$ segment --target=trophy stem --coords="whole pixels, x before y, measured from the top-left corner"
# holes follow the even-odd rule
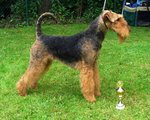
[[[119,97],[118,104],[116,105],[116,109],[121,110],[122,110],[126,107],[125,106],[122,102],[122,97]]]
[[[122,110],[126,107],[125,106],[120,100],[116,106],[116,109],[121,110]]]
[[[117,85],[118,89],[117,87],[118,100],[118,104],[116,105],[116,109],[121,110],[122,110],[126,107],[125,106],[122,102],[123,95],[124,93],[124,89],[122,88],[123,84],[121,81],[118,81]]]

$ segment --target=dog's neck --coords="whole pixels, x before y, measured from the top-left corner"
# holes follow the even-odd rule
[[[107,32],[108,28],[106,22],[105,24],[105,20],[104,22],[101,14],[99,17],[98,17],[92,22],[87,31],[91,31],[89,32],[92,33],[96,34],[100,32],[103,32],[105,34]]]
[[[107,30],[106,26],[103,24],[102,23],[98,24],[99,23],[98,20],[99,22],[99,17],[97,17],[90,25],[89,27],[85,32],[86,35],[89,36],[95,36],[94,40],[98,42],[100,45],[101,43],[104,39],[105,38],[105,34]],[[97,36],[97,40],[96,38]]]
[[[98,22],[98,26],[99,25],[98,29],[104,32],[105,33],[106,33],[108,29],[107,25],[104,20],[103,21],[102,15],[100,15],[97,22]]]

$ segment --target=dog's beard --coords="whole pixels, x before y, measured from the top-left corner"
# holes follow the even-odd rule
[[[120,36],[122,35],[117,34],[119,39],[119,42],[122,43],[125,41],[126,37]]]

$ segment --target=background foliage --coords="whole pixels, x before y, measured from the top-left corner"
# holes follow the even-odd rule
[[[26,22],[29,21],[29,24],[33,24],[34,22],[41,13],[48,11],[53,12],[57,17],[61,23],[83,22],[88,22],[92,20],[97,16],[99,15],[102,9],[104,0],[59,0],[27,0],[27,7],[26,4],[26,0],[1,0],[0,3],[0,17],[1,27],[4,26],[15,25],[26,25]],[[121,12],[122,4],[122,0],[107,0],[106,9],[109,9],[113,10],[116,8],[115,12]],[[114,1],[116,1],[116,4],[114,4]]]

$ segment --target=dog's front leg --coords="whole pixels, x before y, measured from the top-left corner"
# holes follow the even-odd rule
[[[95,89],[95,96],[100,96],[101,95],[100,90],[100,81],[98,68],[97,63],[96,63],[94,67],[94,74],[93,78],[94,76]]]
[[[80,74],[81,84],[81,88],[83,95],[87,101],[88,100],[90,102],[95,102],[96,101],[95,97],[94,92],[95,85],[93,77],[94,74],[93,67],[89,66],[91,65],[84,64],[84,66],[83,64],[80,70]]]

